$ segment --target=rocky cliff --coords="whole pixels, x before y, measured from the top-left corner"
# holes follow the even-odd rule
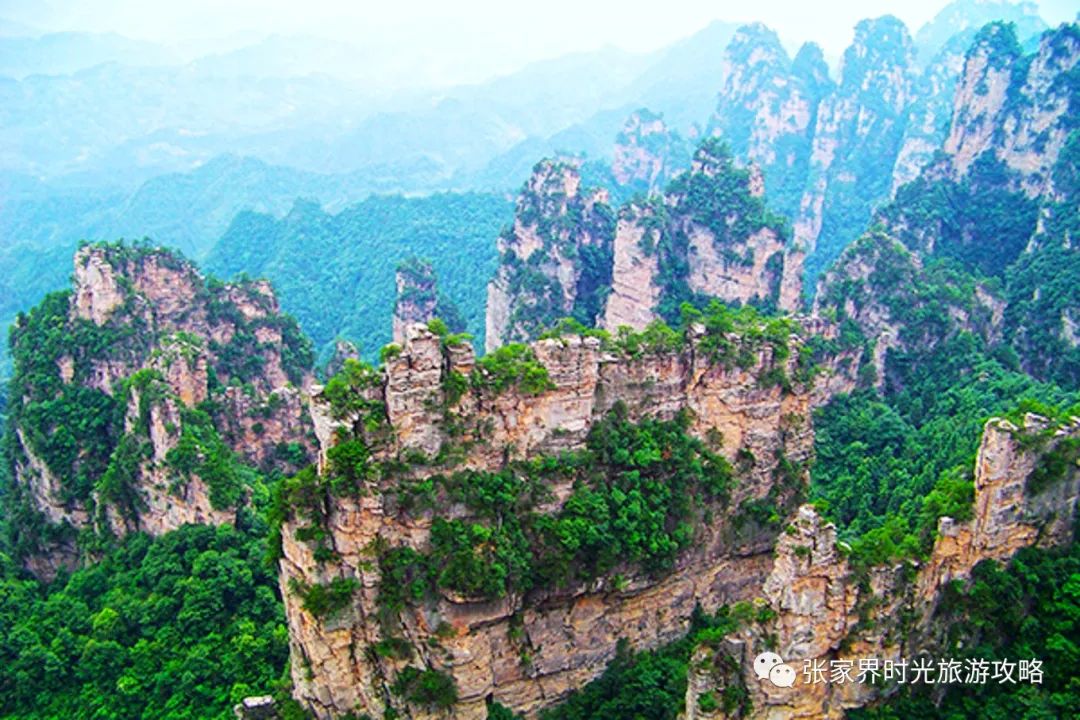
[[[1047,193],[1049,174],[1071,128],[1068,111],[1076,86],[1069,73],[1075,65],[1076,25],[1066,25],[1042,36],[1038,52],[1026,57],[1016,36],[1017,27],[1030,34],[1042,26],[1032,8],[954,8],[941,16],[919,45],[924,62],[915,63],[916,48],[902,22],[891,16],[862,21],[843,57],[839,83],[831,82],[819,49],[808,44],[790,61],[772,30],[757,24],[738,29],[727,49],[719,84],[719,101],[707,129],[727,141],[739,160],[762,168],[769,205],[793,219],[795,244],[808,253],[807,274],[814,280],[866,227],[876,208],[922,172],[957,179],[967,176],[976,159],[989,148],[1015,178],[1008,183],[1031,197]],[[980,17],[1015,19],[1018,24],[997,21],[979,30]],[[905,198],[905,207],[918,205]]]
[[[988,275],[998,273],[1024,250],[1037,222],[1037,198],[1054,196],[1053,170],[1076,125],[1069,110],[1080,96],[1074,70],[1080,60],[1080,31],[1075,23],[1044,33],[1035,52],[1025,56],[1011,24],[993,23],[979,31],[967,52],[951,106],[951,117],[940,154],[880,213],[887,226],[908,246],[927,254],[949,255],[964,260],[975,260]],[[979,256],[990,248],[976,246],[995,242],[1000,257],[994,263]],[[947,196],[949,203],[934,203],[937,196]],[[993,225],[993,237],[988,237],[986,225]]]
[[[792,247],[785,222],[766,208],[761,173],[755,168],[737,168],[727,148],[718,140],[708,140],[699,147],[689,170],[674,180],[663,197],[627,205],[620,213],[614,241],[613,284],[601,325],[613,332],[623,325],[639,330],[657,317],[675,321],[680,302],[712,296],[733,304],[758,304],[795,312],[801,304],[801,252]]]
[[[548,160],[538,163],[517,200],[514,224],[498,238],[500,264],[496,276],[488,286],[485,345],[490,350],[506,343],[533,338],[563,317],[574,316],[587,325],[593,325],[600,308],[600,290],[610,284],[610,257],[615,215],[608,205],[606,191],[582,189],[579,169],[571,162]]]
[[[1033,3],[960,1],[951,3],[915,34],[915,45],[921,72],[914,86],[915,100],[909,108],[903,142],[893,170],[893,191],[916,178],[923,167],[929,164],[949,133],[957,84],[963,74],[966,54],[981,29],[989,23],[1010,23],[1014,26],[1016,37],[1023,42],[1042,33],[1047,27]]]
[[[484,718],[489,697],[529,716],[601,673],[621,636],[637,647],[653,647],[683,634],[695,604],[710,609],[752,595],[771,567],[772,514],[784,515],[802,494],[812,439],[809,419],[839,358],[822,358],[819,370],[810,370],[799,329],[792,321],[775,320],[757,330],[717,331],[698,325],[687,339],[655,343],[623,337],[621,345],[595,337],[568,336],[505,347],[477,362],[468,348],[413,325],[401,354],[389,359],[382,373],[356,366],[328,384],[316,406],[316,429],[324,444],[319,474],[302,477],[288,491],[289,518],[282,527],[281,579],[290,630],[295,696],[321,718],[352,710],[378,716],[391,707],[405,717]],[[656,489],[606,484],[654,477],[666,463],[699,458],[665,483],[697,476],[704,485],[671,489],[697,508],[655,532],[653,543],[673,542],[666,562],[657,563],[656,546],[637,562],[632,549],[596,567],[605,551],[588,545],[589,527],[600,533],[604,524],[598,502],[626,515],[614,542],[631,542],[637,517],[662,514]]]
[[[742,27],[736,32],[726,50],[719,85],[717,110],[709,120],[709,131],[728,143],[736,156],[761,168],[770,203],[776,210],[790,217],[794,216],[805,181],[819,103],[833,89],[820,47],[813,44],[803,45],[792,62],[774,32],[759,23]]]
[[[878,214],[890,232],[911,249],[948,255],[996,275],[1025,248],[1038,211],[1036,197],[1054,193],[1050,176],[1072,128],[1066,108],[1075,101],[1076,25],[1066,25],[1043,36],[1038,51],[1025,57],[1010,24],[994,23],[977,32],[967,28],[937,49],[935,61],[920,69],[908,30],[894,17],[862,21],[844,58],[839,84],[830,80],[819,49],[809,44],[790,60],[773,32],[758,24],[739,28],[726,49],[717,108],[706,130],[728,148],[713,142],[699,147],[687,171],[674,177],[664,194],[629,202],[619,210],[612,245],[610,292],[601,312],[577,313],[578,320],[613,330],[623,323],[638,328],[659,316],[671,321],[680,303],[714,296],[730,303],[755,302],[793,311],[800,304],[802,267],[814,281],[870,225],[876,208],[895,194],[897,199]],[[577,275],[563,259],[553,262],[545,256],[532,272],[502,270],[489,291],[488,325],[498,330],[511,324],[510,313],[541,315],[549,321],[575,307],[566,289]],[[632,118],[616,160],[620,174],[641,179],[661,173],[661,154],[644,151],[645,137],[663,138],[665,130],[657,117],[638,115]],[[720,215],[731,229],[769,225],[735,188],[744,182],[751,196],[795,220],[790,234],[773,223],[772,234],[749,232],[739,238],[720,227]],[[1000,253],[971,249],[982,232],[1000,238]],[[963,185],[961,211],[941,199],[956,193],[937,186],[943,181]],[[501,242],[523,247],[514,257],[528,257],[530,244],[516,231]],[[751,173],[745,182],[729,171],[728,152]],[[524,327],[488,344],[537,336]],[[562,275],[562,299],[547,278]],[[1006,202],[1001,193],[1019,193],[1021,202]],[[556,206],[558,217],[570,217]]]
[[[189,263],[165,251],[119,245],[94,245],[81,248],[75,257],[72,291],[55,294],[16,323],[11,336],[15,367],[11,412],[13,507],[40,519],[30,525],[21,550],[37,553],[36,567],[47,573],[52,566],[73,561],[75,531],[121,534],[139,529],[157,535],[187,522],[226,522],[243,503],[247,482],[243,465],[297,468],[311,447],[302,388],[307,384],[310,349],[291,320],[281,315],[269,285],[260,281],[225,284],[204,279]],[[52,539],[67,552],[49,552]]]
[[[430,262],[414,259],[400,264],[397,269],[395,279],[397,294],[392,322],[392,337],[394,343],[400,344],[404,342],[407,328],[412,324],[419,323],[425,324],[438,315],[438,301],[436,281],[434,270]]]
[[[1050,182],[1049,172],[1075,122],[1070,117],[1070,106],[1075,100],[1075,83],[1066,79],[1080,58],[1080,35],[1074,23],[1045,34],[1033,56],[1025,56],[1012,26],[995,22],[980,31],[967,55],[955,99],[950,131],[943,147],[948,168],[954,178],[965,175],[979,156],[989,150],[1011,170],[1019,172],[1019,184],[1027,195],[1043,194]]]
[[[941,48],[913,82],[913,100],[905,110],[904,132],[892,171],[891,192],[894,196],[897,189],[917,178],[922,169],[932,161],[936,152],[941,148],[950,127],[957,84],[963,69],[965,54],[972,41],[971,33],[962,33],[955,36]]]
[[[1080,352],[1070,327],[1080,264],[1070,238],[1075,232],[1077,189],[1074,179],[1080,158],[1080,140],[1070,108],[1080,101],[1080,84],[1075,80],[1080,61],[1080,25],[1068,24],[1042,34],[1036,51],[1025,55],[1010,24],[993,23],[980,30],[967,54],[955,96],[947,139],[933,161],[911,182],[897,189],[895,200],[879,210],[878,219],[886,231],[930,264],[945,258],[971,273],[1000,278],[1003,289],[997,293],[1005,319],[1000,334],[1015,350],[1025,371],[1072,387],[1080,376]]]
[[[912,102],[913,48],[906,27],[894,17],[887,16],[874,20],[864,20],[857,25],[853,44],[845,51],[840,83],[818,108],[807,180],[794,227],[795,242],[814,254],[808,269],[813,277],[830,263],[846,245],[863,230],[875,203],[889,194],[893,167],[903,139],[907,107]]]
[[[660,259],[657,250],[663,237],[666,210],[661,203],[631,202],[620,210],[613,246],[612,289],[605,306],[602,324],[605,328],[614,329],[624,326],[641,329],[657,318],[657,310],[664,291],[659,283]]]
[[[885,233],[873,231],[849,246],[821,280],[815,297],[814,314],[843,323],[851,321],[866,341],[867,361],[873,365],[875,384],[880,387],[886,383],[888,353],[926,354],[961,332],[973,333],[989,345],[1001,341],[1005,303],[1000,291],[987,284],[938,266],[927,269],[919,256]]]
[[[939,520],[937,539],[926,561],[915,565],[853,567],[837,543],[833,526],[822,521],[811,506],[803,506],[776,545],[774,563],[757,602],[773,610],[768,619],[712,646],[698,647],[692,667],[686,703],[686,720],[717,720],[721,718],[842,718],[846,709],[865,705],[896,689],[888,683],[817,681],[802,672],[806,663],[821,662],[830,678],[830,661],[840,665],[850,661],[852,679],[859,674],[859,658],[874,658],[881,662],[934,654],[938,640],[932,619],[948,583],[966,579],[976,564],[986,559],[1005,560],[1022,547],[1057,545],[1071,540],[1080,484],[1080,470],[1075,461],[1075,449],[1080,441],[1080,417],[1056,426],[1040,416],[1027,415],[1021,427],[997,418],[987,422],[974,468],[975,490],[972,519],[961,523],[945,516]],[[766,650],[774,651],[796,671],[793,687],[779,687],[755,674],[754,658]],[[726,711],[703,697],[719,698],[732,687],[745,692],[753,708],[748,712]],[[1060,474],[1047,483],[1033,481],[1056,453],[1068,458]]]
[[[678,133],[667,127],[662,116],[645,109],[640,109],[631,114],[616,138],[611,169],[614,181],[623,197],[631,197],[638,194],[650,195],[662,191],[675,174],[685,169],[690,159],[690,146]]]

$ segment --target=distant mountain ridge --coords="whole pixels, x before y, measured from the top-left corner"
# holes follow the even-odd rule
[[[498,195],[444,193],[425,197],[373,196],[333,214],[311,201],[298,201],[283,218],[250,211],[239,213],[203,263],[209,270],[223,277],[245,274],[268,278],[274,283],[284,309],[296,317],[321,353],[328,354],[337,338],[344,337],[358,344],[365,357],[372,358],[391,340],[391,319],[396,291],[395,274],[399,263],[415,256],[431,260],[442,293],[460,308],[468,331],[482,344],[484,331],[484,285],[495,271],[496,255],[494,239],[509,220],[513,209],[508,199]]]
[[[771,30],[715,22],[689,38],[646,56],[609,49],[535,64],[509,76],[445,92],[433,105],[411,97],[399,111],[383,112],[360,96],[335,100],[304,128],[279,126],[290,114],[270,101],[284,90],[300,107],[342,87],[339,81],[317,76],[244,82],[244,93],[234,98],[235,81],[215,76],[213,66],[188,67],[173,78],[186,89],[216,88],[202,103],[224,99],[218,116],[227,116],[231,102],[244,101],[252,128],[215,133],[188,126],[183,113],[168,121],[186,125],[137,135],[152,126],[154,113],[137,105],[115,114],[126,128],[97,125],[83,105],[97,100],[96,88],[117,83],[149,89],[141,101],[151,108],[174,69],[101,66],[70,76],[0,81],[0,123],[12,131],[0,134],[0,158],[36,157],[31,173],[5,183],[14,190],[0,206],[0,268],[7,277],[9,303],[0,303],[0,321],[65,280],[67,255],[79,240],[146,237],[202,259],[243,209],[281,217],[298,197],[312,198],[332,212],[373,193],[425,193],[476,188],[502,193],[521,186],[539,157],[566,154],[585,159],[581,172],[588,183],[605,185],[619,202],[642,187],[621,186],[609,171],[621,144],[611,142],[632,114],[643,108],[662,116],[666,132],[692,141],[706,133],[720,134],[741,161],[762,167],[768,204],[792,220],[811,280],[860,232],[871,215],[901,185],[915,177],[945,137],[955,84],[974,25],[988,12],[1016,21],[1019,33],[1044,26],[1030,4],[956,2],[916,34],[914,42],[898,22],[872,21],[851,51],[870,65],[857,71],[850,61],[843,71],[851,77],[837,86],[816,46],[804,45],[792,59]],[[56,158],[70,165],[70,153],[48,139],[68,125],[99,169],[45,184],[35,178]],[[677,142],[654,156],[668,179],[688,164],[688,144]],[[286,164],[299,156],[308,165],[336,167],[339,172],[326,175]],[[44,99],[45,131],[25,104]],[[938,58],[923,72],[915,59],[936,48]],[[882,46],[873,58],[865,50],[880,30]],[[93,151],[98,135],[119,145]],[[859,84],[871,76],[883,80],[864,90]],[[940,37],[951,27],[960,30],[942,45]],[[37,257],[32,263],[20,255],[32,247]],[[160,167],[179,167],[182,171],[157,175]],[[133,156],[142,168],[127,173]],[[215,155],[223,146],[236,155]]]

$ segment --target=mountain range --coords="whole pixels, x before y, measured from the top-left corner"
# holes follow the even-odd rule
[[[861,20],[838,68],[812,43],[791,49],[765,24],[713,25],[687,41],[646,56],[610,49],[540,64],[510,77],[347,118],[328,134],[281,127],[262,137],[284,154],[306,146],[308,165],[208,151],[235,128],[203,145],[210,159],[192,168],[103,179],[102,169],[43,177],[16,165],[5,172],[3,277],[11,322],[0,492],[0,715],[30,717],[508,720],[1073,717],[1080,708],[1073,638],[1080,633],[1080,292],[1080,23],[1044,28],[1031,6],[960,1],[914,35],[893,16]],[[266,66],[282,77],[250,78],[261,51],[294,42],[278,37],[253,50],[149,69],[104,63],[63,76],[25,75],[13,87],[99,89],[112,70],[147,109],[176,73],[223,90],[234,82],[257,99],[338,80]],[[925,682],[819,681],[796,668],[914,668],[930,657]],[[144,139],[155,118],[131,118],[114,139],[134,150]],[[963,665],[995,668],[993,682],[962,681]],[[313,65],[343,49],[296,44]],[[152,232],[159,237],[121,241],[93,236]],[[997,682],[1012,661],[1017,682]]]

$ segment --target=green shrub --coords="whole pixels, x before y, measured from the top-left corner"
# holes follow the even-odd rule
[[[550,379],[546,367],[539,363],[530,347],[519,343],[512,343],[503,346],[481,358],[472,375],[472,384],[476,387],[487,389],[499,394],[515,386],[528,395],[538,395],[555,388]]]
[[[354,594],[360,587],[359,582],[354,578],[337,577],[326,584],[319,583],[309,584],[294,578],[290,578],[290,591],[300,597],[303,608],[317,618],[325,619],[346,608],[351,602]]]
[[[458,699],[458,692],[452,676],[432,668],[420,669],[410,666],[399,672],[391,689],[394,694],[413,704],[442,710],[446,710],[454,706]]]
[[[323,390],[323,395],[329,403],[332,415],[339,420],[348,418],[355,415],[359,416],[366,422],[381,422],[385,420],[385,409],[382,403],[371,397],[371,390],[380,387],[382,382],[382,375],[373,367],[353,358],[344,360],[343,369],[328,380]]]

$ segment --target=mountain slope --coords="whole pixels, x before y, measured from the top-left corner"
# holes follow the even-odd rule
[[[241,212],[206,259],[207,268],[223,277],[242,273],[270,278],[277,289],[284,309],[296,316],[317,347],[328,351],[335,337],[345,337],[358,343],[366,357],[374,357],[380,347],[389,342],[397,264],[418,255],[431,261],[440,281],[440,290],[461,309],[469,331],[483,342],[483,289],[495,266],[494,239],[510,217],[511,204],[499,196],[475,194],[441,194],[418,198],[375,196],[330,215],[313,202],[299,202],[280,220],[261,213]]]

